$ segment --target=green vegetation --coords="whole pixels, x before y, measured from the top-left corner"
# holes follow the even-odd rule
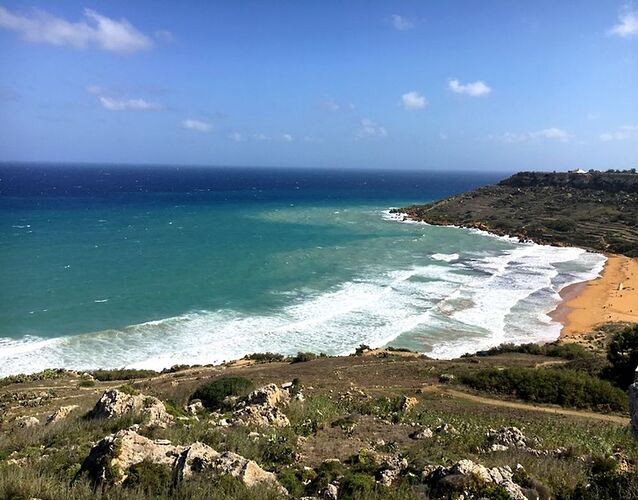
[[[291,363],[295,363],[306,362],[316,359],[317,359],[318,355],[312,352],[298,352],[295,356],[291,358]]]
[[[115,369],[111,370],[96,370],[89,372],[96,380],[103,381],[108,381],[129,380],[145,378],[156,376],[160,373],[153,370],[122,369],[121,369]]]
[[[24,383],[38,381],[56,379],[62,377],[67,371],[63,369],[47,369],[40,372],[29,374],[21,374],[13,375],[0,379],[0,387],[3,387],[12,384]]]
[[[577,359],[591,359],[594,355],[581,345],[573,343],[561,343],[557,341],[552,343],[540,344],[533,343],[521,344],[505,343],[493,348],[483,351],[479,351],[474,354],[467,354],[462,357],[482,356],[492,356],[505,353],[522,353],[541,356],[556,357],[572,360]]]
[[[228,397],[241,397],[246,395],[255,389],[255,385],[251,380],[241,377],[223,377],[203,384],[198,387],[192,395],[190,399],[200,399],[205,407],[211,410],[217,410],[224,407],[224,400]]]
[[[395,213],[405,213],[412,219],[440,225],[450,224],[487,230],[497,234],[517,236],[523,239],[545,244],[569,245],[622,254],[632,257],[638,257],[638,173],[626,172],[592,172],[585,174],[522,172],[502,181],[496,185],[486,186],[433,203],[396,209]]]
[[[620,387],[625,389],[633,382],[636,375],[636,370],[638,366],[638,323],[624,329],[614,335],[608,347],[607,358],[609,365],[603,372],[603,375],[614,382]]]
[[[628,403],[626,393],[608,382],[586,374],[567,369],[517,368],[511,367],[503,369],[488,368],[475,371],[468,371],[461,375],[461,382],[475,389],[493,393],[508,394],[527,401],[542,403],[556,404],[569,407],[592,409],[602,411],[611,411],[626,412]]]
[[[246,355],[243,359],[255,361],[259,363],[281,362],[286,360],[286,358],[283,354],[268,352],[262,353],[253,353]]]

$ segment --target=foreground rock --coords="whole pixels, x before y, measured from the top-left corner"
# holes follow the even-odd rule
[[[221,453],[202,443],[196,442],[189,446],[177,446],[166,440],[151,440],[131,430],[124,430],[102,439],[93,447],[84,462],[78,475],[85,474],[96,484],[121,484],[125,481],[132,466],[144,462],[165,466],[171,469],[174,481],[187,480],[195,474],[206,472],[221,476],[230,475],[242,481],[247,487],[268,486],[283,494],[288,494],[277,480],[274,474],[264,471],[257,463],[232,452]]]
[[[39,419],[33,416],[21,416],[15,419],[15,423],[18,427],[23,428],[30,428],[41,425]]]
[[[91,413],[92,418],[101,419],[105,419],[120,418],[126,416],[133,416],[137,415],[145,418],[144,427],[153,427],[164,428],[173,423],[173,417],[167,413],[165,406],[160,400],[154,397],[141,394],[132,395],[116,389],[110,389],[105,392],[96,404]]]
[[[469,460],[462,460],[449,467],[438,466],[429,468],[424,471],[424,480],[430,486],[433,497],[438,498],[456,497],[471,498],[486,485],[497,485],[504,489],[511,499],[518,500],[541,499],[547,498],[547,494],[542,487],[535,488],[524,488],[514,481],[514,474],[509,466],[489,468]]]
[[[67,418],[69,414],[79,407],[76,405],[70,405],[68,406],[63,406],[47,417],[46,425],[54,424]]]
[[[290,391],[279,388],[276,384],[269,384],[252,392],[242,400],[236,404],[236,408],[229,422],[232,425],[246,425],[265,426],[286,427],[290,425],[290,421],[280,408],[290,401]]]

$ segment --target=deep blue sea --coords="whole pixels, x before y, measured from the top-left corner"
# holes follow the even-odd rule
[[[393,220],[386,211],[391,207],[435,200],[504,178],[504,173],[172,167],[132,166],[2,164],[0,174],[0,375],[59,367],[82,369],[123,366],[161,368],[180,363],[216,363],[254,352],[273,351],[289,354],[304,350],[340,354],[352,352],[359,344],[405,346],[438,357],[450,357],[509,341],[536,341],[557,338],[560,327],[546,315],[559,301],[558,291],[567,284],[591,278],[600,272],[605,258],[578,249],[537,246],[452,227],[437,227]]]

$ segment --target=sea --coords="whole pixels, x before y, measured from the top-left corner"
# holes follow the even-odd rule
[[[254,352],[296,353],[302,351],[340,355],[351,353],[360,345],[405,347],[438,358],[450,358],[509,342],[542,342],[557,339],[561,326],[547,317],[560,301],[559,292],[565,286],[598,276],[606,258],[580,249],[542,246],[465,229],[404,222],[389,214],[389,208],[427,202],[498,181],[509,173],[463,171],[265,168],[5,163],[0,165],[0,375],[35,372],[47,368],[88,369],[128,367],[160,370],[178,364],[211,364],[237,359]]]

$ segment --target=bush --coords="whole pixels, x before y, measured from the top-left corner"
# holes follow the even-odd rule
[[[0,379],[0,387],[16,383],[22,383],[60,378],[67,372],[63,369],[45,369],[43,371],[31,374],[19,374],[13,375]]]
[[[586,374],[566,369],[507,368],[502,370],[490,368],[471,372],[467,372],[461,375],[461,382],[475,389],[496,393],[510,394],[524,400],[542,403],[557,404],[562,406],[593,409],[605,411],[616,411],[623,412],[627,411],[627,398],[625,393],[608,382]]]
[[[244,355],[244,359],[249,360],[255,361],[259,363],[263,363],[280,362],[285,360],[285,356],[281,354],[277,353],[267,352],[262,353],[252,353],[245,356]]]
[[[298,352],[298,354],[291,359],[291,363],[294,363],[305,362],[313,360],[317,358],[317,354],[310,352]]]
[[[607,351],[607,358],[610,366],[605,372],[605,377],[617,384],[620,388],[625,389],[633,382],[636,375],[636,369],[638,365],[638,323],[624,329],[613,336]]]
[[[166,493],[171,486],[172,474],[171,469],[166,465],[153,463],[149,461],[143,461],[130,467],[127,477],[123,484],[124,487],[133,488],[143,491],[148,497],[158,497],[163,496],[162,493]]]
[[[141,378],[146,378],[158,375],[158,372],[151,370],[123,369],[115,369],[113,370],[97,370],[89,372],[94,378],[100,381],[106,381],[129,380]]]
[[[198,387],[192,395],[190,399],[200,399],[203,405],[212,410],[223,408],[225,398],[231,396],[235,396],[239,397],[244,396],[256,388],[251,380],[241,377],[223,377],[203,384]]]
[[[541,344],[532,343],[522,344],[505,343],[493,348],[487,350],[479,351],[474,354],[466,354],[461,357],[484,356],[492,356],[507,353],[520,353],[543,356],[554,357],[558,357],[570,360],[591,358],[593,354],[582,346],[574,343],[569,343],[551,342],[553,343]]]

